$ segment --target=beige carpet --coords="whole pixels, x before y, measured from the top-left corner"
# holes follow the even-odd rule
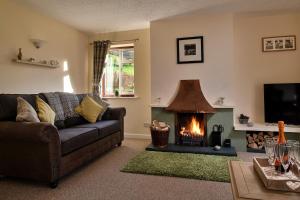
[[[51,189],[45,185],[33,182],[16,180],[7,178],[0,180],[0,200],[18,199],[23,200],[49,200],[63,199],[82,200],[97,199],[101,200],[110,199],[118,200],[151,199],[169,199],[173,200],[194,199],[232,199],[231,189],[229,183],[223,183],[171,177],[156,176],[136,174],[124,173],[119,171],[128,161],[144,149],[149,144],[150,140],[139,140],[127,139],[121,147],[115,149],[100,157],[93,162],[61,180],[57,189]],[[253,154],[247,153],[238,153],[239,157],[244,160],[250,160]]]

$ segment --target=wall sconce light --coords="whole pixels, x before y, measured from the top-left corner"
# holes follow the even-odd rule
[[[41,48],[46,42],[45,40],[35,39],[30,39],[30,40],[37,49]]]

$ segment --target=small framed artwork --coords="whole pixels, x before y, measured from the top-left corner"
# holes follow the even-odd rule
[[[262,51],[265,52],[283,51],[296,50],[296,36],[294,35],[289,35],[291,36],[286,36],[268,37],[263,37],[262,40]]]
[[[181,38],[177,38],[177,64],[196,63],[203,63],[204,61],[203,41],[203,36],[198,36],[194,37],[189,37]]]

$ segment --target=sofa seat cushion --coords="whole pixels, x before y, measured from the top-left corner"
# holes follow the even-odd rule
[[[91,127],[87,127],[89,128],[71,128],[61,129],[58,131],[62,146],[62,155],[65,155],[71,152],[89,144],[99,139],[98,129]]]
[[[107,136],[112,134],[121,130],[121,125],[119,120],[103,120],[92,124],[84,124],[76,126],[74,127],[79,128],[98,128],[99,138],[103,138]]]

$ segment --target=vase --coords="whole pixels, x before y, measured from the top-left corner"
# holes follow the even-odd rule
[[[19,48],[19,52],[17,56],[18,60],[22,60],[22,50],[23,49]]]

